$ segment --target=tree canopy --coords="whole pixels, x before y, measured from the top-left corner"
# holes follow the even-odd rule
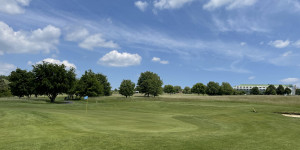
[[[291,90],[290,88],[286,87],[284,91],[284,94],[290,95],[292,91]]]
[[[97,76],[92,70],[87,70],[89,71],[85,71],[85,75],[84,73],[78,82],[77,81],[76,88],[76,94],[80,96],[80,97],[87,96],[92,97],[104,95],[104,87],[99,80]]]
[[[206,86],[204,84],[200,83],[196,83],[195,86],[194,84],[191,90],[192,93],[197,93],[198,95],[201,94],[205,94],[206,90]]]
[[[174,87],[174,92],[177,93],[181,93],[182,91],[182,90],[181,86],[174,86],[173,89]]]
[[[30,97],[33,93],[34,95],[34,88],[35,90],[34,84],[35,82],[33,81],[35,78],[34,74],[32,72],[28,72],[25,70],[24,70],[17,68],[14,72],[13,70],[9,76],[9,80],[10,84],[9,83],[10,89],[11,91],[14,96],[22,97],[25,96]]]
[[[219,83],[211,81],[207,84],[206,94],[207,93],[209,95],[218,95],[219,93],[220,88]]]
[[[130,80],[123,80],[121,84],[120,83],[119,92],[120,94],[125,96],[127,98],[128,96],[132,96],[134,94],[135,84],[136,83],[134,83]]]
[[[166,93],[171,94],[175,92],[174,87],[171,85],[165,85],[163,89],[164,93]]]
[[[258,87],[254,87],[250,90],[250,94],[253,95],[259,95],[260,93],[260,92]]]
[[[56,101],[55,100],[58,94],[67,93],[69,89],[71,89],[74,84],[75,80],[75,73],[74,68],[69,69],[71,70],[66,70],[66,69],[65,65],[61,65],[44,62],[41,64],[37,64],[33,66],[33,71],[32,71],[35,77],[34,83],[35,81],[36,85],[35,83],[36,92],[41,95],[47,95],[51,101],[52,103]]]
[[[183,89],[183,93],[186,94],[191,94],[191,88],[187,86]]]
[[[233,90],[232,86],[227,82],[222,82],[222,85],[220,87],[220,92],[219,90],[220,93],[218,94],[223,95],[232,95],[234,91]]]
[[[162,93],[162,87],[163,83],[159,76],[155,73],[148,71],[142,73],[141,74],[138,80],[137,87],[137,88],[140,93],[144,93],[145,95],[149,96],[150,94],[154,96],[154,97],[157,96]]]
[[[281,85],[279,85],[276,90],[277,95],[284,95],[285,94],[285,90],[283,86]]]
[[[276,89],[274,85],[269,85],[266,90],[265,93],[267,95],[276,95],[277,93],[276,94]]]

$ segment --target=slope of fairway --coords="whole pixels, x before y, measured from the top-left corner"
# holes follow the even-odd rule
[[[300,119],[285,117],[275,112],[300,112],[300,97],[239,96],[234,97],[228,96],[213,97],[201,96],[163,96],[159,98],[151,98],[135,97],[127,99],[118,96],[95,98],[89,100],[87,112],[86,110],[86,101],[73,101],[73,103],[67,104],[61,103],[51,104],[42,99],[0,99],[0,149],[104,149],[240,149],[298,149],[300,146]],[[253,108],[258,112],[256,113],[252,112]]]

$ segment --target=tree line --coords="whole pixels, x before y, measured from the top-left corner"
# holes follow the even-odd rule
[[[23,70],[18,68],[8,76],[0,76],[0,96],[12,96],[10,95],[21,97],[27,96],[28,97],[42,95],[47,95],[52,103],[54,102],[58,94],[68,94],[67,99],[80,99],[85,96],[95,97],[96,96],[110,96],[112,93],[110,84],[106,76],[100,73],[95,73],[91,70],[87,70],[79,79],[76,78],[75,69],[73,68],[67,70],[65,65],[61,65],[44,62],[40,64],[33,65],[32,71]],[[141,73],[136,85],[130,80],[123,80],[120,85],[118,92],[126,97],[132,96],[137,91],[144,94],[146,96],[157,96],[163,93],[173,94],[178,93],[191,94],[224,95],[242,95],[246,94],[245,91],[240,91],[233,89],[231,85],[227,82],[222,82],[221,86],[218,82],[211,81],[205,85],[202,83],[197,83],[191,88],[187,86],[183,89],[179,86],[165,85],[162,89],[163,82],[157,74],[149,71]],[[285,88],[281,85],[276,89],[274,85],[270,85],[263,94],[257,87],[255,87],[250,90],[250,94],[255,95],[264,94],[269,95],[282,95],[291,93],[290,88]],[[300,95],[300,91],[298,88],[296,94]]]

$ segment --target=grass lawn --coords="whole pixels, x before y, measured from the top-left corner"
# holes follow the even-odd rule
[[[13,149],[26,149],[30,150],[39,149],[61,149],[65,150],[84,149],[134,149],[138,150],[143,149],[183,149],[187,150],[194,149],[198,150],[203,149],[211,150],[218,149],[234,149],[238,150],[245,149],[261,149],[265,150],[300,149],[300,118],[294,118],[286,117],[274,112],[300,112],[300,97],[294,96],[218,96],[212,97],[208,96],[186,95],[164,95],[157,98],[145,98],[141,96],[136,96],[128,99],[116,95],[109,97],[89,98],[88,111],[86,112],[86,101],[73,101],[69,104],[60,103],[52,104],[45,102],[46,98],[31,99],[5,98],[0,98],[0,149],[6,150]],[[59,97],[57,101],[62,102],[63,97]],[[253,108],[258,112],[256,113],[252,112]]]

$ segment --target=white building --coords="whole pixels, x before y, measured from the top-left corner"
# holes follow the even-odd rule
[[[240,84],[242,85],[234,86],[233,89],[240,91],[244,91],[249,94],[251,89],[255,87],[259,87],[257,88],[261,91],[259,92],[264,92],[267,88],[267,87],[271,85],[272,84]],[[291,95],[295,95],[296,90],[296,86],[290,85],[281,85],[285,88],[287,88],[291,89],[292,92]],[[280,85],[274,85],[276,88]]]

